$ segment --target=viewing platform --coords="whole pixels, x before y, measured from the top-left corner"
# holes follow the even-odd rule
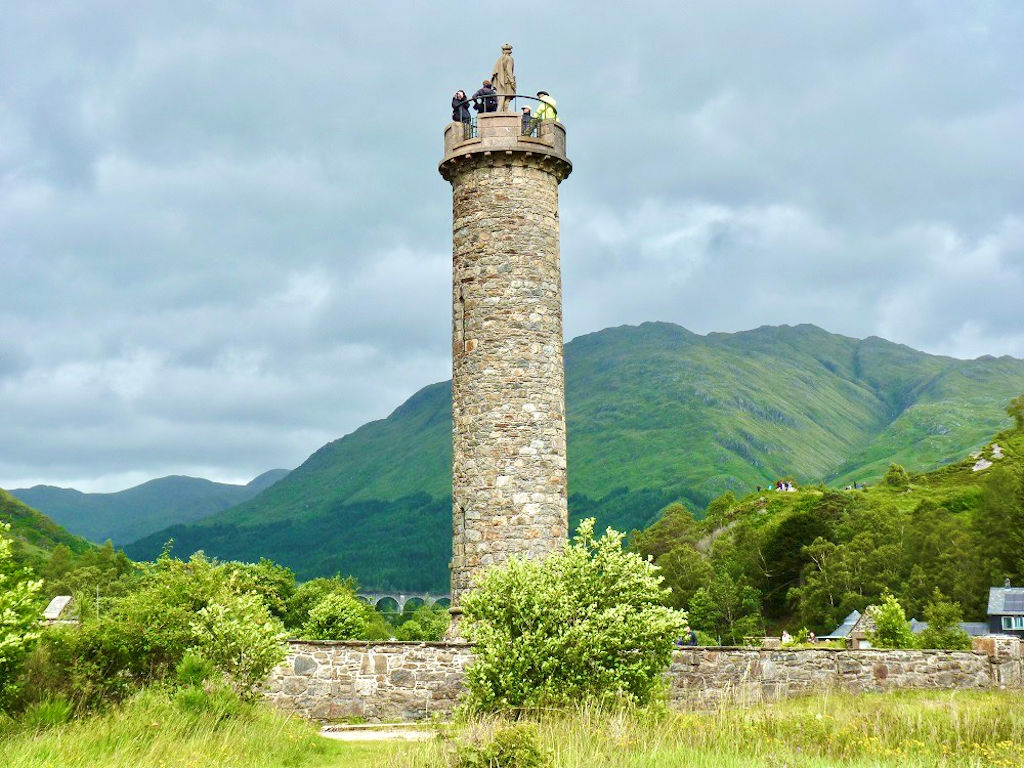
[[[556,120],[534,121],[531,135],[524,134],[520,112],[481,112],[470,122],[450,122],[446,128],[444,135],[444,158],[439,165],[439,173],[449,182],[457,168],[467,164],[474,164],[492,159],[496,162],[503,156],[510,156],[521,153],[545,165],[550,164],[550,170],[562,181],[572,172],[572,165],[566,154],[566,135],[565,126]]]

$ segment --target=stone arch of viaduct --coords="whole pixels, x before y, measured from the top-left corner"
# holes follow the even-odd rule
[[[357,598],[371,605],[376,609],[381,610],[388,600],[394,601],[397,606],[398,612],[402,612],[409,603],[415,601],[422,605],[430,607],[437,605],[446,606],[451,604],[450,595],[446,593],[439,594],[411,592],[405,593],[393,592],[371,592],[361,591],[357,593]]]

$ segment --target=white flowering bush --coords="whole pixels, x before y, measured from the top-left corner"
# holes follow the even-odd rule
[[[566,548],[541,560],[514,558],[483,573],[476,588],[463,597],[462,635],[476,644],[475,660],[466,673],[467,705],[474,711],[561,705],[586,699],[616,699],[645,704],[659,685],[671,658],[673,641],[687,630],[686,613],[663,605],[670,591],[662,586],[657,567],[635,553],[622,551],[624,534],[608,529],[602,538],[594,538],[594,519],[584,520]]]

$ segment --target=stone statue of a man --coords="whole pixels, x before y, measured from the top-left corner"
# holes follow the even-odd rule
[[[492,85],[499,95],[498,112],[508,111],[511,107],[511,99],[504,94],[516,94],[516,83],[514,73],[514,61],[511,55],[512,45],[507,43],[502,46],[502,53],[494,66],[494,71],[491,78]]]

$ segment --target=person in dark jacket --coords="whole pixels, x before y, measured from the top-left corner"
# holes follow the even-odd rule
[[[478,112],[497,112],[497,93],[491,84],[491,80],[483,80],[482,87],[473,94],[474,104],[474,109]]]
[[[528,136],[533,134],[533,124],[531,112],[531,108],[528,106],[522,106],[522,113],[521,121],[522,129],[522,134]]]
[[[461,90],[455,92],[452,101],[452,121],[459,122],[467,123],[471,121],[471,116],[465,92]]]
[[[452,100],[452,120],[458,122],[465,122],[470,120],[470,114],[466,96],[464,90],[457,90],[454,94]]]

